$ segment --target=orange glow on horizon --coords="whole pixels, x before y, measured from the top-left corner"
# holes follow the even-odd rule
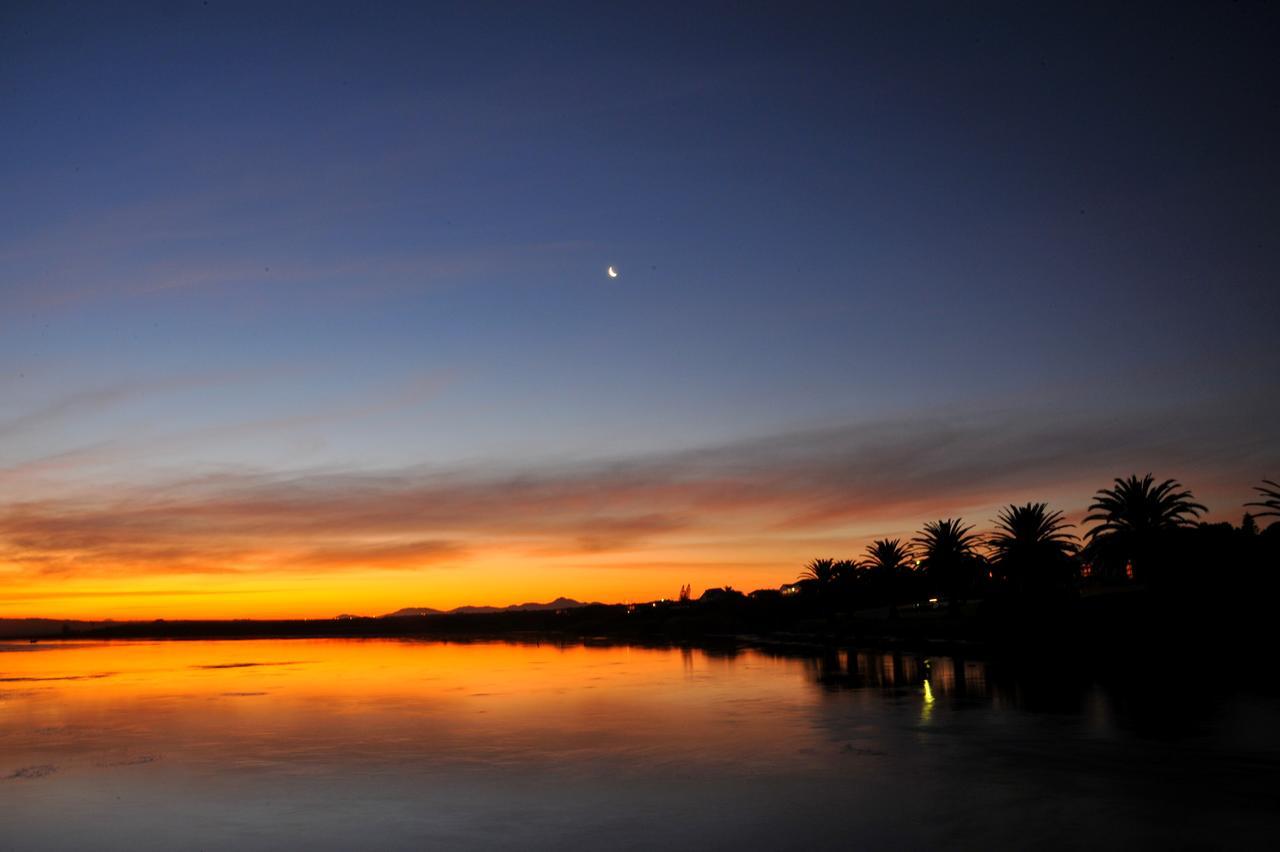
[[[739,589],[772,588],[793,580],[809,549],[799,549],[795,554],[764,561],[735,563],[730,556],[684,560],[665,554],[603,554],[595,560],[533,558],[502,552],[489,557],[474,555],[456,566],[338,571],[314,574],[283,572],[172,575],[130,574],[125,567],[101,576],[12,578],[0,595],[0,617],[92,620],[278,618],[331,618],[341,614],[376,616],[407,607],[429,607],[444,610],[467,605],[503,606],[531,602],[546,602],[561,596],[587,602],[621,603],[675,597],[681,584],[692,583],[695,597],[705,588],[729,585]]]
[[[674,483],[648,479],[620,484],[585,482],[451,484],[432,480],[374,487],[321,482],[303,487],[188,483],[168,489],[145,487],[116,496],[96,490],[77,497],[31,499],[0,513],[0,617],[72,619],[329,618],[344,614],[376,616],[408,607],[502,606],[567,597],[586,602],[622,603],[676,597],[682,585],[691,584],[695,595],[711,587],[774,588],[795,580],[805,563],[819,555],[857,555],[875,534],[904,534],[904,521],[889,520],[868,501],[810,518],[813,496],[729,482]]]

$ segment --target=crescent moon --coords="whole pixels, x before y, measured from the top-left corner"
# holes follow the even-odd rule
[[[618,273],[613,266],[608,266],[607,273],[610,278],[614,278],[618,277]]]

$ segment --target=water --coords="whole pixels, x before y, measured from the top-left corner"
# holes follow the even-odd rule
[[[1182,670],[1183,678],[1124,676],[1109,684],[1051,670],[1011,675],[972,661],[859,652],[787,657],[762,653],[539,644],[265,640],[255,641],[0,645],[0,849],[512,849],[1185,848],[1270,846],[1280,822],[1280,701],[1217,684],[1212,670]]]

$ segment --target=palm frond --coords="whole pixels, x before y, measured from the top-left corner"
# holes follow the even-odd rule
[[[807,564],[799,576],[799,580],[811,580],[821,585],[827,585],[835,580],[837,561],[828,557],[813,560]]]
[[[1099,489],[1084,519],[1085,523],[1099,523],[1085,533],[1086,540],[1092,540],[1100,535],[1119,533],[1147,534],[1194,525],[1199,515],[1207,511],[1207,507],[1195,501],[1190,490],[1184,488],[1178,481],[1171,479],[1155,484],[1153,474],[1140,477],[1132,475],[1126,479],[1115,478],[1113,488]]]
[[[1019,552],[1069,555],[1078,549],[1076,536],[1066,531],[1074,526],[1066,522],[1061,511],[1049,511],[1047,503],[1029,503],[1023,506],[1011,505],[1002,510],[995,522],[996,529],[986,540],[997,560],[1010,558]]]
[[[913,558],[910,549],[902,543],[901,539],[886,539],[875,541],[866,548],[867,567],[874,571],[884,574],[895,572],[909,566]]]
[[[1280,517],[1280,483],[1267,479],[1262,479],[1263,485],[1253,487],[1259,493],[1263,499],[1245,503],[1244,506],[1261,507],[1266,511],[1252,513],[1257,517],[1273,516]]]

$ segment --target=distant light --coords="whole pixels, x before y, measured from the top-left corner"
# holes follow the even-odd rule
[[[932,604],[937,604],[939,601],[939,599],[935,597],[936,598],[931,598],[927,601]]]
[[[607,273],[610,278],[618,278],[618,273],[613,266],[608,266]]]

